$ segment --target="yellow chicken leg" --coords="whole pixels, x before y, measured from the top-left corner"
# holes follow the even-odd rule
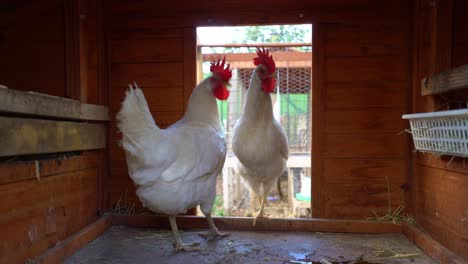
[[[176,217],[175,215],[171,215],[170,217],[169,215],[170,224],[175,238],[176,244],[176,251],[182,251],[180,250],[189,251],[195,251],[202,250],[197,246],[201,243],[197,241],[196,241],[189,244],[183,244],[179,234],[176,222]]]
[[[229,233],[225,233],[219,232],[219,231],[215,225],[213,220],[211,216],[211,214],[205,214],[205,216],[209,225],[210,229],[210,231],[203,233],[201,233],[201,237],[202,236],[208,240],[212,240],[216,238],[223,238],[229,235]]]
[[[253,222],[253,226],[256,226],[256,224],[259,218],[263,216],[264,205],[266,197],[264,196],[261,200],[261,202],[260,209],[255,217]]]

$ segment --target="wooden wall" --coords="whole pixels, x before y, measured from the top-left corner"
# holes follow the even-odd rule
[[[34,258],[97,219],[99,207],[98,184],[98,178],[100,174],[100,155],[95,151],[61,160],[56,159],[39,161],[39,172],[40,178],[36,178],[36,166],[34,161],[26,162],[0,163],[0,230],[2,237],[0,244],[0,263],[25,263],[25,260]]]
[[[112,118],[117,112],[128,82],[137,81],[143,88],[157,123],[167,127],[182,116],[184,103],[181,98],[187,98],[194,84],[193,68],[195,64],[195,56],[193,48],[195,41],[193,34],[195,26],[295,23],[314,23],[314,52],[318,57],[314,62],[314,87],[313,146],[313,171],[314,201],[313,216],[324,218],[364,218],[373,216],[372,209],[381,214],[387,213],[387,175],[391,189],[392,208],[404,204],[404,192],[401,187],[406,181],[408,164],[404,161],[408,157],[407,137],[396,135],[407,126],[401,119],[401,114],[409,111],[410,57],[411,4],[406,1],[367,1],[363,0],[345,1],[288,1],[277,1],[242,1],[234,3],[227,1],[199,1],[180,4],[175,2],[133,1],[105,1],[105,7],[109,33],[108,40],[111,57],[110,91]],[[128,176],[123,153],[115,141],[120,137],[112,126],[111,158],[112,198],[113,203],[126,196],[131,196],[130,202],[135,202],[134,187]]]
[[[313,217],[336,218],[361,218],[373,216],[373,211],[380,215],[388,213],[388,185],[390,189],[390,197],[392,210],[401,205],[405,205],[403,188],[406,181],[407,169],[407,139],[399,134],[407,126],[400,116],[408,111],[410,75],[409,56],[409,42],[410,6],[402,4],[400,16],[383,17],[381,21],[367,21],[330,24],[318,24],[314,29],[314,52],[318,57],[314,62],[314,66],[319,68],[314,77],[316,79],[313,105],[317,107],[313,119],[315,137],[312,142],[313,178],[318,177],[313,183]]]
[[[0,84],[6,85],[11,89],[31,91],[75,99],[85,103],[106,105],[103,72],[102,50],[101,1],[84,0],[76,1],[61,0],[15,1],[6,0],[0,4]],[[0,161],[0,238],[0,263],[22,263],[43,253],[96,220],[106,207],[104,179],[106,175],[106,165],[105,149],[77,153],[67,158],[47,155],[2,157]],[[11,116],[11,113],[0,112],[0,116]],[[25,118],[41,118],[22,114]],[[51,121],[55,117],[47,117]]]
[[[413,158],[413,168],[411,181],[412,189],[412,212],[415,216],[418,223],[428,234],[448,248],[463,257],[468,258],[468,227],[467,223],[468,209],[468,170],[466,159],[457,158],[451,161],[451,157],[440,157],[430,154],[414,153]],[[462,0],[444,1],[437,1],[435,6],[432,1],[418,0],[415,7],[415,29],[414,42],[413,93],[413,113],[447,109],[449,104],[451,108],[460,106],[457,101],[468,102],[468,91],[464,90],[458,92],[432,96],[421,96],[421,79],[432,74],[451,69],[468,63],[468,39],[466,33],[468,29],[468,18],[466,14],[468,3]]]
[[[103,55],[102,46],[101,18],[99,13],[101,1],[81,0],[66,1],[62,0],[49,0],[29,1],[25,0],[13,1],[8,0],[0,5],[0,56],[3,60],[0,64],[0,85],[5,85],[12,89],[37,92],[79,100],[86,103],[103,104],[106,96],[100,93],[105,90],[98,89],[100,80],[98,74],[102,67],[100,59]]]
[[[134,185],[128,175],[124,152],[118,144],[121,136],[116,127],[115,116],[119,109],[129,84],[135,82],[143,89],[151,111],[156,122],[160,127],[166,127],[173,123],[183,116],[186,103],[195,85],[195,71],[196,67],[195,58],[195,32],[193,28],[186,29],[182,28],[168,29],[156,27],[148,29],[137,29],[139,28],[113,30],[109,35],[110,79],[109,89],[110,99],[111,130],[110,153],[112,182],[110,183],[112,203],[114,203],[120,199],[125,204],[138,203],[135,193]]]

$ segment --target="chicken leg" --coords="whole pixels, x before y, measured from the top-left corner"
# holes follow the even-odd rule
[[[201,237],[202,236],[208,240],[212,240],[216,238],[223,238],[229,235],[229,233],[225,233],[219,232],[219,231],[215,225],[210,213],[205,214],[206,213],[204,213],[208,223],[210,228],[210,231],[203,233],[201,233]]]
[[[201,243],[197,241],[196,241],[189,244],[183,244],[179,234],[176,222],[176,216],[174,215],[170,215],[169,218],[171,227],[175,238],[176,246],[176,251],[184,250],[187,251],[195,251],[202,250],[197,246]]]
[[[261,200],[260,210],[258,212],[254,219],[253,226],[256,226],[256,224],[259,218],[263,216],[264,205],[265,203],[266,197],[265,194]]]

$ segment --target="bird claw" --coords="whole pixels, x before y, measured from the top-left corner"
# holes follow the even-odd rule
[[[256,226],[257,222],[260,218],[264,218],[266,217],[260,214],[257,214],[254,219],[253,224],[253,226]]]
[[[221,239],[229,235],[229,233],[224,233],[217,231],[218,232],[209,231],[207,232],[203,232],[199,234],[201,236],[207,240],[209,241],[212,240],[217,239]]]
[[[176,252],[181,251],[188,251],[186,252],[195,251],[200,251],[201,249],[201,248],[197,246],[201,244],[200,243],[199,241],[195,241],[193,242],[188,244],[178,243],[176,245]]]

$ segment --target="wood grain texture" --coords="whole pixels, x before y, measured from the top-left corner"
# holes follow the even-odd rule
[[[369,158],[373,157],[382,158],[402,158],[406,150],[403,136],[401,135],[390,133],[392,134],[326,134],[322,143],[324,146],[323,156],[329,158]]]
[[[100,124],[90,124],[73,122],[53,121],[32,119],[16,118],[0,117],[0,145],[2,145],[0,152],[0,156],[11,156],[33,154],[53,153],[82,150],[106,148],[106,129],[104,125]]]
[[[98,182],[99,172],[97,167],[99,163],[98,156],[92,153],[79,157],[74,157],[69,161],[60,162],[55,160],[41,161],[41,169],[43,174],[49,176],[43,177],[39,181],[28,171],[17,170],[20,166],[29,167],[30,163],[22,164],[2,165],[2,171],[13,174],[19,173],[23,174],[22,181],[18,181],[7,183],[3,181],[0,187],[0,231],[2,235],[2,245],[0,249],[0,263],[23,263],[28,259],[36,257],[66,238],[74,234],[79,230],[92,222],[97,218],[98,202]]]
[[[406,82],[385,81],[387,82],[375,81],[358,82],[350,81],[352,82],[328,83],[327,85],[325,102],[327,109],[333,109],[337,108],[342,109],[347,109],[351,108],[358,109],[382,108],[405,109],[406,105],[407,105],[405,91],[407,86]],[[377,98],[382,98],[382,100],[378,100]]]
[[[433,239],[456,254],[467,259],[467,240],[468,228],[466,224],[467,206],[465,202],[468,198],[466,191],[467,189],[468,169],[465,164],[467,160],[456,158],[451,161],[451,157],[441,157],[433,155],[416,153],[412,156],[411,201],[414,214],[417,222],[428,234]],[[468,63],[468,59],[458,45],[466,40],[467,24],[462,22],[467,20],[463,8],[467,6],[466,1],[461,0],[438,2],[433,6],[431,1],[425,0],[415,1],[414,47],[413,90],[413,112],[431,112],[438,108],[448,100],[451,107],[459,107],[463,105],[457,101],[466,101],[468,93],[462,90],[444,94],[444,98],[437,95],[421,96],[421,78],[431,76],[439,72],[448,71],[454,68]],[[444,259],[444,255],[436,248],[434,254],[439,255]],[[445,39],[448,34],[452,36],[449,40]],[[452,263],[449,258],[445,263]],[[447,9],[452,5],[452,11]]]
[[[155,36],[154,38],[136,37],[128,39],[123,39],[113,40],[111,50],[112,50],[111,59],[114,63],[129,63],[146,62],[148,63],[153,62],[181,62],[184,60],[183,45],[183,41],[181,37],[175,38],[158,38]]]
[[[183,85],[183,63],[177,63],[169,62],[167,63],[146,63],[124,64],[112,64],[111,69],[111,86],[126,86],[131,83],[137,82],[138,85],[142,87],[148,86],[157,87],[179,87]]]
[[[444,93],[465,88],[468,88],[468,65],[464,65],[445,72],[439,73],[435,75],[424,78],[421,85],[422,86],[421,95],[423,96],[427,95]]]
[[[341,111],[335,110],[333,111],[327,111],[325,115],[325,131],[328,133],[353,133],[357,134],[393,133],[395,134],[404,130],[407,126],[407,122],[401,119],[401,115],[405,112],[401,110],[381,110],[377,111],[359,110],[345,110]]]
[[[73,156],[61,159],[49,160],[37,160],[38,171],[38,175],[36,175],[36,161],[22,161],[6,163],[0,163],[0,184],[6,184],[26,180],[39,179],[50,176],[96,167],[98,166],[98,155],[94,152],[85,152],[83,155]]]
[[[404,81],[408,80],[408,73],[409,67],[407,63],[408,61],[407,57],[399,55],[401,56],[385,56],[363,57],[353,57],[349,58],[345,57],[331,57],[326,59],[325,66],[328,69],[325,77],[328,82],[339,82],[362,81]]]
[[[408,109],[409,51],[409,16],[393,23],[384,20],[374,23],[367,23],[356,21],[326,24],[323,35],[325,50],[323,75],[314,74],[314,78],[324,78],[324,96],[319,104],[325,104],[321,130],[312,132],[321,134],[319,142],[321,150],[317,155],[321,156],[320,181],[312,184],[321,184],[312,191],[319,190],[318,201],[314,198],[314,203],[323,203],[321,217],[332,218],[365,218],[373,216],[373,211],[381,215],[388,213],[388,191],[386,176],[389,180],[392,209],[405,205],[405,190],[400,187],[405,186],[408,163],[404,161],[408,150],[406,137],[397,134],[409,125],[401,119],[401,115]]]
[[[439,263],[444,264],[462,264],[467,262],[462,258],[435,240],[418,228],[411,225],[404,223],[402,227],[403,234],[413,243],[417,246],[428,255]]]

